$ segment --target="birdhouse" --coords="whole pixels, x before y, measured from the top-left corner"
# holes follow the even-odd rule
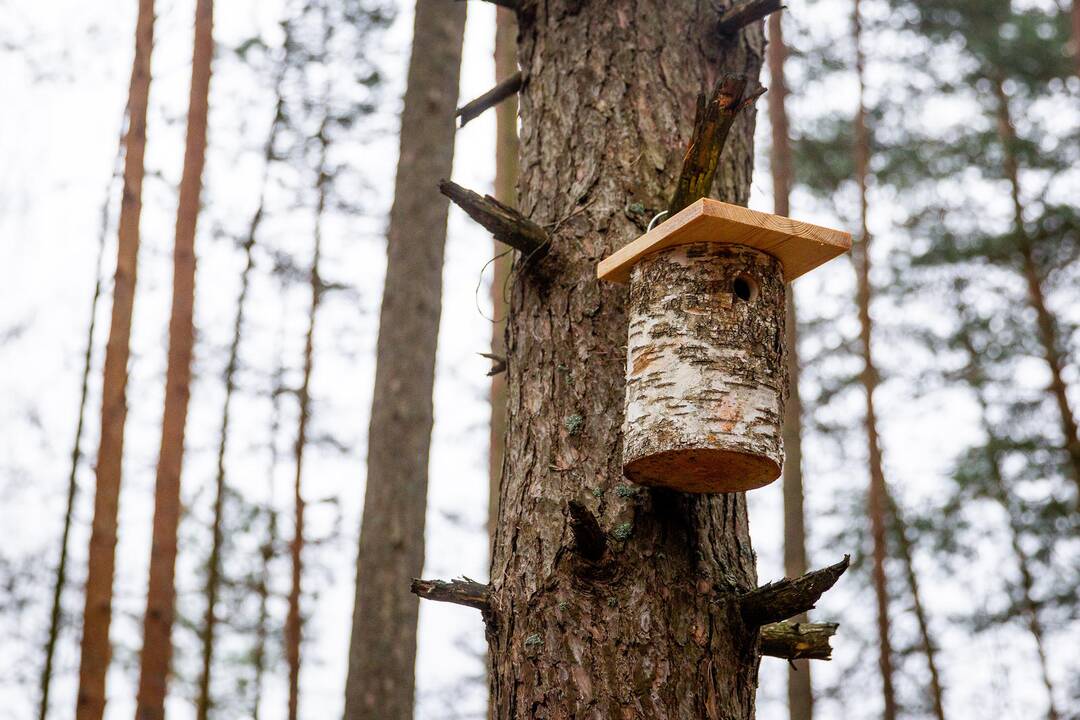
[[[709,199],[700,199],[603,260],[598,267],[599,279],[629,284],[629,320],[623,439],[624,476],[639,484],[703,493],[745,491],[763,486],[780,477],[783,459],[782,428],[788,381],[784,327],[787,283],[851,249],[850,234]]]

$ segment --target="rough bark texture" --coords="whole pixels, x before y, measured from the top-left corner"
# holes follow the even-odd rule
[[[563,258],[554,277],[522,273],[512,287],[508,342],[508,439],[492,573],[493,623],[489,625],[491,691],[494,718],[751,718],[753,713],[758,657],[757,631],[745,625],[737,609],[736,595],[757,585],[743,494],[695,495],[630,487],[622,478],[621,435],[627,326],[627,290],[595,279],[595,266],[604,256],[642,233],[649,214],[628,210],[636,202],[653,213],[668,206],[690,133],[697,94],[713,88],[722,72],[758,76],[764,46],[760,24],[751,25],[736,38],[722,39],[712,33],[719,13],[707,3],[650,0],[585,3],[575,0],[528,3],[520,17],[519,58],[526,80],[522,96],[522,174],[518,196],[522,211],[538,224],[553,224],[554,253]],[[741,113],[729,135],[715,189],[721,200],[745,204],[750,189],[754,111]],[[571,549],[570,518],[564,510],[571,499],[587,506],[610,536],[609,560],[600,567],[584,565]]]
[[[507,206],[516,207],[516,184],[519,172],[518,163],[518,102],[516,94],[495,107],[496,122],[494,198]],[[491,429],[489,459],[489,473],[490,483],[488,525],[489,535],[493,539],[498,513],[499,485],[505,448],[507,400],[505,372],[492,375],[491,390]],[[507,286],[512,260],[509,247],[493,239],[492,320],[491,354],[504,358],[506,354],[505,334],[508,305],[506,301]],[[517,24],[514,13],[504,8],[497,8],[494,58],[496,77],[503,77],[518,71],[516,46]]]
[[[185,154],[180,186],[175,235],[173,288],[162,434],[156,481],[152,544],[136,715],[137,720],[162,720],[172,653],[171,633],[174,617],[175,593],[174,579],[178,528],[181,511],[180,486],[189,395],[194,337],[195,239],[205,158],[209,88],[213,50],[212,24],[213,0],[198,0],[196,4],[194,44]]]
[[[637,483],[692,492],[730,492],[754,489],[778,478],[783,458],[781,426],[788,379],[783,339],[786,289],[781,262],[766,254],[743,246],[714,243],[700,243],[669,248],[646,257],[632,269],[630,284],[628,354],[623,454],[625,475]]]
[[[1058,408],[1064,445],[1072,478],[1080,491],[1080,432],[1068,398],[1068,387],[1064,379],[1063,370],[1065,363],[1059,345],[1057,323],[1046,303],[1043,272],[1036,259],[1032,240],[1024,224],[1024,207],[1015,147],[1017,139],[1003,80],[997,79],[993,85],[997,103],[997,117],[998,131],[1004,153],[1004,172],[1009,182],[1013,211],[1014,234],[1021,263],[1021,269],[1028,287],[1029,301],[1036,314],[1037,333],[1051,376],[1049,391]]]
[[[432,425],[432,397],[436,344],[441,306],[441,282],[448,204],[433,188],[438,179],[450,175],[454,143],[453,113],[456,105],[465,15],[465,4],[433,0],[418,0],[401,130],[400,155],[388,233],[388,259],[377,348],[377,366],[368,445],[367,481],[357,563],[356,592],[345,701],[345,719],[407,720],[412,718],[418,599],[409,592],[410,579],[419,576],[423,565],[429,443]]]
[[[110,631],[118,509],[121,480],[126,400],[127,368],[136,277],[149,88],[154,15],[154,0],[140,0],[135,35],[135,51],[128,95],[128,122],[123,191],[119,220],[117,262],[113,286],[111,321],[103,372],[101,429],[96,466],[96,488],[92,529],[89,545],[76,715],[77,720],[101,720],[106,700],[106,677],[111,656]]]
[[[81,441],[83,435],[93,356],[97,311],[102,289],[101,277],[110,217],[110,211],[113,183],[122,171],[124,151],[124,133],[122,131],[116,158],[115,168],[106,189],[106,198],[102,205],[96,262],[94,268],[94,286],[91,299],[90,316],[84,354],[76,425],[72,448],[66,500],[58,561],[54,581],[49,625],[44,652],[45,657],[40,678],[40,689],[39,720],[46,720],[49,708],[49,700],[55,651],[61,628],[63,592],[67,583],[68,551],[70,532],[74,517],[74,509],[78,487],[78,472],[82,459]],[[127,123],[125,110],[123,124]]]
[[[864,425],[867,443],[869,477],[868,509],[873,549],[872,575],[877,605],[878,662],[882,680],[883,706],[883,720],[896,720],[897,709],[893,679],[893,654],[890,637],[889,598],[885,566],[887,554],[886,519],[887,493],[874,401],[878,378],[871,350],[872,330],[870,311],[871,298],[868,211],[868,196],[867,191],[870,149],[870,139],[866,121],[864,77],[865,65],[861,44],[860,0],[854,0],[853,24],[859,92],[859,98],[855,121],[855,143],[854,147],[855,169],[860,201],[860,241],[853,246],[853,260],[856,272],[858,313],[860,324],[860,348],[864,365],[861,378],[865,396],[865,412]]]
[[[788,288],[785,324],[785,343],[788,361],[789,389],[782,430],[785,456],[783,466],[784,568],[787,577],[798,577],[808,570],[803,488],[802,451],[802,407],[799,385],[800,364],[798,350],[798,331],[795,290]],[[769,92],[767,96],[772,140],[770,163],[774,196],[774,214],[790,217],[790,194],[794,177],[788,116],[786,106],[787,89],[784,70],[787,51],[783,38],[782,19],[784,14],[781,10],[768,18],[768,47],[767,58],[770,77]],[[788,669],[788,707],[790,720],[810,720],[813,716],[813,700],[810,662],[794,659]],[[804,624],[809,618],[804,614],[792,620]]]

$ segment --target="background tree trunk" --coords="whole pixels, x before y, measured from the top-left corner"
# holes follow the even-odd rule
[[[239,355],[244,326],[245,308],[254,262],[253,250],[264,213],[266,188],[269,180],[269,172],[273,159],[273,150],[282,114],[282,101],[279,75],[277,106],[265,149],[263,174],[258,204],[252,216],[243,245],[245,259],[232,334],[224,375],[224,398],[216,459],[215,494],[211,534],[211,549],[207,564],[207,574],[205,590],[206,607],[201,635],[202,647],[202,664],[196,706],[197,720],[207,720],[212,703],[211,684],[215,639],[217,599],[222,580],[223,515],[226,492],[226,462],[232,398],[236,388],[236,375],[239,365]]]
[[[620,444],[627,331],[626,289],[596,281],[596,264],[611,251],[642,234],[650,216],[669,204],[689,136],[697,94],[712,89],[722,72],[758,77],[764,46],[760,21],[733,38],[716,33],[717,12],[705,3],[651,1],[603,3],[555,0],[538,7],[528,3],[520,16],[519,59],[523,71],[520,203],[525,216],[553,230],[552,251],[544,260],[528,259],[513,285],[508,340],[508,437],[492,572],[492,609],[488,626],[493,713],[495,718],[588,717],[750,718],[753,714],[758,658],[757,632],[743,624],[733,602],[734,594],[757,584],[743,494],[694,495],[632,487],[622,477]],[[722,157],[716,190],[720,198],[745,205],[751,184],[754,113],[750,108],[735,122]],[[609,547],[595,564],[575,555],[566,511],[572,500],[597,518]]]
[[[883,720],[895,720],[897,713],[893,676],[893,652],[890,639],[889,594],[885,565],[887,554],[886,516],[888,491],[884,475],[874,401],[878,378],[871,350],[872,330],[870,311],[871,298],[868,211],[868,186],[870,139],[866,118],[864,74],[865,62],[861,44],[860,0],[854,0],[853,25],[859,92],[859,97],[855,120],[855,172],[859,192],[860,236],[852,251],[857,277],[857,301],[860,324],[860,347],[864,364],[862,379],[865,396],[865,427],[868,449],[868,466],[870,478],[868,509],[873,547],[873,563],[872,574],[877,604],[879,666],[882,678]]]
[[[194,335],[195,240],[205,159],[209,88],[213,50],[212,24],[213,0],[197,0],[195,12],[195,31],[186,143],[176,222],[172,306],[169,329],[169,345],[161,445],[157,471],[151,555],[136,715],[137,720],[162,720],[172,651],[171,634],[174,616],[175,594],[174,582],[178,524],[181,510],[180,484],[184,450],[184,438],[189,398]]]
[[[518,102],[516,93],[495,107],[496,123],[494,197],[505,205],[516,207],[516,186],[518,174]],[[505,448],[506,414],[506,382],[505,371],[492,375],[491,392],[491,435],[489,476],[490,480],[488,534],[493,540],[498,514],[499,485]],[[493,239],[494,251],[492,293],[492,316],[493,320],[491,354],[505,358],[506,350],[505,335],[508,306],[506,300],[507,282],[512,264],[511,248]],[[518,71],[516,46],[517,24],[513,11],[500,7],[496,11],[496,28],[494,57],[496,81],[500,81]]]
[[[106,195],[102,206],[97,256],[94,268],[94,281],[81,380],[77,419],[72,448],[68,487],[60,545],[60,551],[55,576],[49,625],[46,638],[45,655],[40,681],[40,691],[39,720],[43,720],[47,717],[55,651],[60,632],[63,593],[67,580],[68,548],[70,532],[74,517],[74,509],[78,486],[78,470],[82,459],[81,442],[84,429],[86,409],[92,365],[97,313],[102,287],[101,277],[109,224],[113,183],[122,174],[125,130],[121,131],[114,169],[106,188]],[[121,123],[127,125],[127,109]]]
[[[329,142],[327,135],[330,118],[328,105],[317,135],[319,146],[317,176],[317,196],[313,234],[313,249],[310,276],[311,300],[305,342],[301,385],[298,391],[298,422],[295,446],[294,512],[294,534],[290,545],[291,581],[285,630],[285,648],[289,671],[288,720],[298,720],[299,684],[301,662],[302,625],[303,621],[301,609],[305,506],[302,491],[302,476],[304,453],[307,442],[311,407],[311,380],[313,371],[316,318],[322,295],[323,287],[319,269],[322,240],[322,220],[328,200],[329,182],[328,152]],[[327,25],[326,30],[328,40],[331,30]]]
[[[101,428],[96,467],[96,485],[93,526],[89,546],[76,713],[77,720],[102,720],[106,698],[106,677],[111,657],[110,628],[119,496],[121,481],[126,400],[127,369],[136,278],[146,135],[146,120],[151,77],[150,64],[153,41],[154,0],[140,0],[135,31],[135,50],[128,96],[128,122],[125,149],[124,182],[118,230],[117,265],[114,278],[111,322],[103,373]]]
[[[787,296],[785,338],[788,353],[789,391],[782,433],[785,453],[783,470],[784,546],[784,569],[786,577],[793,578],[804,574],[808,568],[803,493],[802,458],[802,407],[799,385],[798,325],[794,289],[789,289]],[[772,140],[770,159],[774,196],[774,213],[790,217],[790,195],[793,179],[789,126],[785,102],[787,93],[783,66],[787,55],[782,32],[782,10],[769,15],[767,59],[771,81],[767,96]],[[791,660],[788,673],[788,707],[791,720],[810,720],[814,714],[810,662],[806,660]],[[807,622],[806,613],[792,619],[796,622]]]
[[[368,443],[367,481],[357,560],[356,593],[345,696],[345,719],[408,720],[412,718],[418,599],[409,592],[410,579],[419,576],[423,565],[427,482],[436,345],[441,308],[442,269],[449,202],[436,193],[437,182],[451,173],[455,132],[453,120],[457,99],[466,5],[438,0],[417,0],[412,49],[402,116],[399,163],[388,231],[388,259],[377,348],[377,366]]]
[[[1059,348],[1055,318],[1047,306],[1043,287],[1044,277],[1036,259],[1032,240],[1024,224],[1024,207],[1015,147],[1017,139],[1003,82],[1000,78],[992,82],[997,104],[997,124],[1004,155],[1004,171],[1009,184],[1014,213],[1014,231],[1021,262],[1021,269],[1028,286],[1029,301],[1036,314],[1037,336],[1043,348],[1044,356],[1051,374],[1051,381],[1048,389],[1058,408],[1064,445],[1072,478],[1080,491],[1080,433],[1068,397],[1068,390],[1063,373],[1064,359]]]

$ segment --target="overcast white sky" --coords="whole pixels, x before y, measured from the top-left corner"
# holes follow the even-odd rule
[[[17,49],[0,51],[0,280],[4,301],[0,309],[0,525],[12,541],[0,553],[7,562],[54,566],[94,265],[99,208],[113,161],[128,79],[135,3],[11,0],[0,4],[0,38]],[[364,217],[329,219],[326,276],[356,285],[358,296],[331,299],[318,319],[314,433],[333,433],[348,450],[314,446],[305,465],[305,494],[313,505],[311,534],[324,537],[340,522],[340,537],[313,550],[301,705],[304,718],[336,717],[340,713],[353,589],[355,541],[363,498],[364,452],[384,254],[383,233],[397,151],[396,124],[412,22],[410,1],[398,0],[399,17],[373,50],[387,76],[386,101],[369,138],[347,148],[356,165],[368,171]],[[133,711],[133,658],[140,645],[171,274],[169,266],[189,76],[192,0],[160,0],[147,166],[160,176],[147,180],[133,354],[114,627],[118,661],[110,678],[109,719],[130,717]],[[490,256],[490,239],[455,209],[450,217],[437,374],[425,576],[487,578],[487,362],[478,356],[491,337],[482,269]],[[228,341],[240,266],[237,251],[213,230],[242,228],[252,208],[260,166],[255,158],[269,118],[266,95],[233,60],[215,67],[205,214],[200,221],[197,319],[200,333],[183,490],[194,519],[206,520],[220,400],[221,349]],[[944,618],[978,603],[988,588],[958,585],[922,557],[930,610],[939,621],[950,709],[959,717],[1031,717],[1042,702],[1026,635],[1008,631],[972,639]],[[908,503],[932,495],[955,450],[976,438],[974,407],[954,392],[914,401],[908,388],[887,383],[881,397],[889,475]],[[480,676],[483,633],[477,612],[445,604],[422,603],[418,667],[418,718],[480,717],[484,692],[467,679]],[[852,581],[826,597],[816,618],[843,621],[833,663],[814,666],[823,688],[852,672],[843,696],[821,701],[822,718],[870,717],[878,703],[873,660],[858,638],[870,637],[869,591]],[[808,502],[815,562],[830,563],[852,548],[822,546],[839,527],[829,510],[863,491],[862,448],[844,450],[812,440],[807,448]],[[282,294],[265,276],[253,288],[246,388],[257,394],[271,358],[282,352],[295,380],[306,293],[302,287]],[[27,605],[5,623],[0,676],[0,718],[27,718],[35,708],[40,639],[47,619],[46,591],[29,583]],[[230,453],[231,482],[254,499],[266,497],[268,404],[254,396],[237,405],[239,436]],[[470,3],[460,96],[471,99],[492,85],[493,9],[485,2]],[[468,188],[488,189],[493,173],[494,115],[489,112],[458,132],[454,178]],[[782,576],[779,484],[751,493],[751,521],[762,580]],[[799,300],[810,315],[843,315],[850,303],[851,269],[844,260],[799,282]],[[218,4],[215,35],[227,47],[275,23],[282,3],[237,0]],[[191,519],[184,528],[178,581],[182,611],[201,614],[197,574],[206,543]],[[65,609],[79,614],[93,478],[88,465],[80,474],[81,496],[72,547],[73,581]],[[305,263],[309,226],[303,214],[283,209],[267,230],[267,244],[289,250]],[[55,718],[72,716],[78,638],[69,626],[61,642]],[[785,664],[768,659],[762,662],[759,718],[782,718]],[[280,665],[263,707],[269,720],[284,717],[284,670]],[[173,719],[193,717],[188,686],[176,682],[169,709]],[[830,225],[843,222],[797,195],[794,215]],[[750,206],[771,210],[767,170],[760,161]],[[95,378],[83,448],[96,449],[99,381]],[[108,302],[99,307],[95,375],[100,367],[108,316]],[[291,469],[279,466],[274,493],[286,511]],[[180,628],[178,663],[190,668],[191,631]],[[846,3],[822,2],[815,11],[819,20],[836,10],[847,23]],[[1051,657],[1076,660],[1066,637],[1051,644]],[[884,205],[872,220],[884,236],[892,213]],[[1001,561],[1001,547],[980,548],[989,566]],[[115,240],[111,231],[104,276],[111,277]],[[849,103],[851,87],[841,87],[829,101]],[[851,319],[840,317],[838,330],[849,334]],[[1041,368],[1032,367],[1029,382],[1039,383]],[[315,501],[339,496],[341,507]],[[1064,684],[1069,663],[1055,667]],[[918,694],[910,680],[900,689]]]

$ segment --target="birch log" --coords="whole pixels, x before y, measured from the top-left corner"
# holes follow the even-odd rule
[[[643,259],[633,268],[630,284],[630,307],[623,457],[624,475],[638,484],[667,487],[686,492],[739,492],[764,486],[780,476],[783,453],[781,429],[788,384],[784,330],[785,287],[781,262],[764,253],[747,247],[716,242],[688,244],[665,249]]]

